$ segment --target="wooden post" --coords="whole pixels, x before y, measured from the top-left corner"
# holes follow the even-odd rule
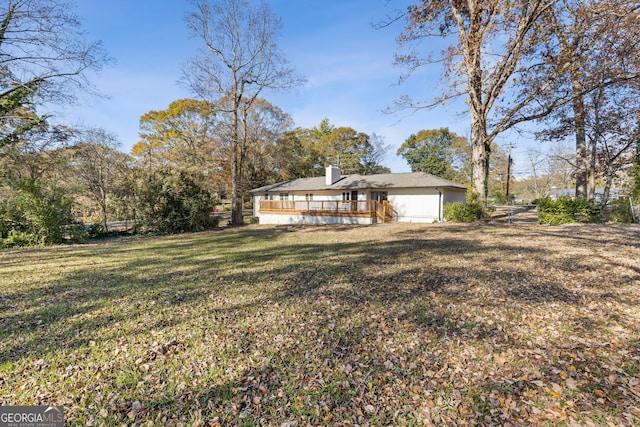
[[[509,188],[510,190],[510,178],[512,159],[512,146],[510,143],[509,147],[508,162],[507,172],[506,195],[506,201],[507,211],[508,223],[511,223],[511,215],[509,207],[510,193]]]

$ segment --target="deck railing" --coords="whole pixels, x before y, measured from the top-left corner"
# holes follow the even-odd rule
[[[346,200],[261,200],[259,206],[260,213],[291,214],[323,216],[339,216],[362,217],[378,218],[382,222],[389,221],[393,216],[393,210],[388,202],[380,202],[373,200],[357,200],[352,201]]]

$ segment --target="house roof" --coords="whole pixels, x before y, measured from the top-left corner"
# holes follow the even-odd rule
[[[342,175],[339,180],[330,185],[326,185],[325,176],[306,178],[301,178],[285,181],[251,190],[251,193],[268,192],[318,191],[323,190],[355,190],[401,188],[453,188],[465,190],[466,186],[423,172],[415,172],[411,173],[397,173],[370,175]]]

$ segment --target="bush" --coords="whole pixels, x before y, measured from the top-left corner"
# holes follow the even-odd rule
[[[8,234],[7,238],[3,240],[0,240],[0,248],[8,248],[30,246],[41,246],[45,244],[43,236],[39,236],[35,234],[18,232],[12,229]]]
[[[467,223],[475,221],[484,217],[484,210],[481,204],[477,202],[462,203],[460,202],[455,202],[444,205],[444,216],[447,221]]]
[[[202,184],[203,179],[185,171],[164,168],[152,172],[138,181],[137,202],[137,209],[138,217],[142,225],[148,232],[165,233],[173,233],[202,230],[216,226],[218,221],[212,214],[216,201]]]
[[[86,243],[90,237],[86,227],[84,224],[77,222],[66,227],[67,236],[70,242],[77,243]]]
[[[607,206],[605,209],[606,217],[607,221],[621,223],[633,223],[633,218],[631,210],[630,202],[629,198],[620,198],[613,201],[611,205]]]
[[[10,192],[8,197],[0,204],[0,236],[8,236],[5,245],[18,246],[58,243],[62,243],[65,239],[67,228],[72,222],[72,215],[71,211],[72,201],[63,188],[49,188],[36,181],[30,180],[24,180],[19,183],[15,189]]]
[[[493,195],[494,202],[499,205],[503,205],[506,204],[506,195],[503,191],[499,190],[496,190]]]
[[[573,198],[564,196],[554,200],[547,198],[538,201],[539,215],[538,222],[542,224],[548,224],[552,225],[576,223],[595,223],[600,222],[601,216],[600,209],[594,204],[583,198]]]
[[[47,189],[35,183],[30,185],[25,185],[20,192],[21,197],[20,204],[24,210],[25,216],[29,222],[29,226],[34,234],[42,236],[46,244],[55,243],[63,243],[65,227],[72,223],[72,212],[71,214],[72,200],[66,195],[66,191],[60,188]]]
[[[86,229],[88,237],[93,239],[94,238],[99,238],[107,236],[108,233],[105,229],[104,225],[101,223],[95,222],[87,227]]]

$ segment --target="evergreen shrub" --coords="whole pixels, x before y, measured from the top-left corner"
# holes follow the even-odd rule
[[[538,200],[539,215],[538,222],[542,224],[548,224],[552,225],[578,223],[596,223],[601,221],[601,213],[598,206],[584,198],[573,198],[564,196],[554,200],[547,198]]]
[[[444,206],[444,216],[447,221],[465,223],[469,223],[475,221],[484,217],[485,215],[483,207],[480,203],[473,201],[474,202],[464,203],[458,202],[450,203]]]

